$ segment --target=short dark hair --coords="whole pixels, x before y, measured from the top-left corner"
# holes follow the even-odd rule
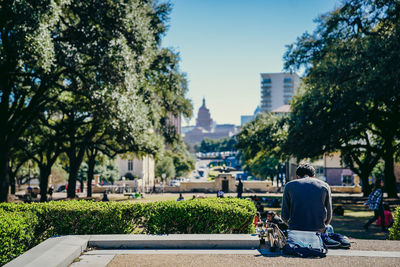
[[[307,176],[312,177],[314,177],[315,173],[315,169],[309,164],[308,163],[304,163],[299,165],[296,170],[296,175],[300,176],[298,177],[303,177],[307,175]]]
[[[273,211],[269,211],[268,210],[267,215],[273,216],[273,217],[277,214]]]

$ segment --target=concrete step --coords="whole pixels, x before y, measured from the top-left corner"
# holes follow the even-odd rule
[[[89,240],[88,246],[97,248],[118,249],[120,248],[125,249],[255,249],[259,247],[260,243],[257,235],[241,234],[172,234],[170,235],[92,235]]]

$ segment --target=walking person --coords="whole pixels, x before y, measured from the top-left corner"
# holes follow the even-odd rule
[[[370,209],[374,211],[374,215],[364,226],[364,230],[368,230],[369,226],[379,218],[380,216],[381,220],[381,228],[383,232],[387,232],[387,230],[385,227],[385,220],[383,204],[383,188],[384,184],[383,180],[379,179],[377,179],[374,186],[373,190],[369,196],[368,200],[363,204],[368,206],[369,208]]]
[[[241,198],[242,197],[243,189],[243,184],[241,178],[238,179],[237,192],[237,198]]]

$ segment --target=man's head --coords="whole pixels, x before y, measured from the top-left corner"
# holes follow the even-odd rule
[[[276,214],[274,211],[268,211],[267,214],[267,219],[268,221],[272,221]]]
[[[296,170],[296,175],[301,178],[306,177],[304,176],[313,177],[315,176],[315,170],[310,164],[306,163],[302,164],[300,164]]]

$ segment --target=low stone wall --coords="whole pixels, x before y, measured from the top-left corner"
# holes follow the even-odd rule
[[[331,192],[334,193],[360,193],[362,192],[362,188],[359,186],[331,186]]]
[[[207,182],[181,182],[179,187],[164,187],[164,192],[176,193],[179,192],[216,192],[221,189],[222,189],[220,181],[209,181]],[[243,189],[245,193],[250,193],[255,192],[253,193],[266,192],[275,192],[278,190],[270,185],[272,185],[270,181],[243,181]],[[237,180],[234,184],[232,183],[229,184],[229,192],[236,192],[236,186],[234,186],[238,184]]]
[[[248,193],[253,192],[271,192],[268,190],[272,185],[271,181],[243,181],[243,186],[244,192]]]

